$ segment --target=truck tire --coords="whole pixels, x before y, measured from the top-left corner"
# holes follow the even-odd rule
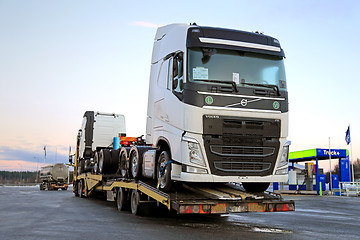
[[[78,188],[78,182],[77,181],[73,183],[73,187],[74,189],[73,188],[74,195],[75,197],[79,197]]]
[[[136,146],[135,146],[131,148],[130,153],[130,157],[129,161],[130,165],[130,169],[131,177],[136,180],[140,179],[141,173],[142,159],[139,154],[138,150]]]
[[[269,187],[270,183],[266,182],[246,182],[242,183],[244,189],[248,192],[264,192]]]
[[[171,165],[170,160],[171,162],[170,153],[169,155],[168,151],[162,151],[157,162],[157,176],[159,189],[165,191],[170,191],[172,186],[171,177]]]
[[[116,198],[116,204],[118,211],[122,211],[127,210],[129,206],[128,197],[127,195],[128,191],[125,191],[125,189],[121,187],[117,189]]]
[[[130,160],[129,158],[130,166],[130,172],[133,178],[137,180],[141,178],[142,177],[143,159],[144,153],[150,149],[154,149],[152,147],[146,146],[133,146],[130,150]]]
[[[84,181],[80,180],[78,182],[78,187],[77,188],[78,192],[78,196],[81,198],[83,198],[84,197],[83,192],[83,182]]]
[[[111,174],[116,173],[118,171],[119,157],[120,150],[118,149],[116,150],[114,150],[110,151],[111,156],[111,160],[110,165],[108,170],[109,172],[107,173]]]
[[[118,163],[119,173],[122,176],[120,177],[128,178],[129,176],[129,164],[128,157],[130,148],[128,147],[121,147],[119,157]]]
[[[99,163],[98,167],[99,169],[99,173],[101,173],[106,174],[106,170],[107,170],[110,160],[111,162],[111,157],[110,150],[108,149],[101,149],[99,153]]]
[[[98,169],[99,159],[99,154],[96,150],[94,153],[94,164],[93,173],[97,174],[98,172],[99,174],[99,167]]]
[[[141,204],[140,199],[140,192],[135,189],[134,188],[131,192],[131,210],[132,214],[139,215],[143,215],[144,211],[144,205]]]

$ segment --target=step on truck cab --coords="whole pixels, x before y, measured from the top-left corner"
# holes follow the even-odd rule
[[[199,26],[195,24],[171,24],[158,29],[155,37],[152,56],[147,113],[146,143],[159,149],[156,159],[159,168],[158,173],[161,180],[160,188],[167,190],[172,181],[189,182],[241,182],[247,191],[265,191],[271,182],[286,182],[288,177],[288,155],[290,143],[287,139],[288,133],[288,95],[284,64],[285,54],[277,39],[257,32],[249,32],[227,29]]]

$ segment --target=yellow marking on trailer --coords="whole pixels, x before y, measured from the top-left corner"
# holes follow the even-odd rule
[[[154,192],[147,188],[139,184],[138,189],[138,190],[142,192],[159,202],[165,205],[170,211],[171,207],[170,199],[159,194],[155,192]]]

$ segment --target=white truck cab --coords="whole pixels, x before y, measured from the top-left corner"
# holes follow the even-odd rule
[[[113,138],[122,134],[125,135],[126,131],[125,119],[124,115],[112,113],[108,113],[91,111],[86,111],[84,114],[81,128],[78,133],[79,145],[78,157],[80,165],[80,172],[90,171],[95,163],[94,159],[96,152],[102,149],[108,148],[113,145]]]
[[[160,149],[163,154],[160,166],[166,170],[161,173],[165,175],[163,185],[172,181],[195,182],[242,182],[247,191],[264,191],[271,182],[286,182],[288,177],[288,154],[290,142],[287,141],[288,131],[288,96],[284,64],[284,52],[277,39],[262,34],[226,29],[180,24],[171,24],[158,29],[155,37],[152,56],[147,114],[146,143]]]

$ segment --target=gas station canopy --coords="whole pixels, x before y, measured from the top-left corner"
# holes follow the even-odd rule
[[[290,152],[289,155],[289,162],[304,162],[314,160],[321,160],[330,159],[329,150],[329,149],[325,149],[317,148],[316,149],[312,149],[300,151]],[[331,159],[333,159],[346,158],[348,154],[348,150],[344,149],[331,149],[330,148],[331,155]]]

